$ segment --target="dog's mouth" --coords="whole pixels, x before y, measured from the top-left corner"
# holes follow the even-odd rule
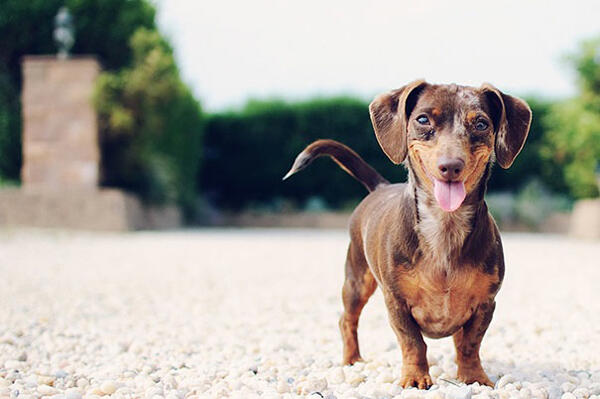
[[[452,212],[459,208],[466,198],[466,191],[464,183],[461,181],[443,181],[433,178],[434,186],[434,196],[440,207],[447,212]]]
[[[458,209],[464,201],[466,197],[466,189],[463,181],[453,181],[441,180],[434,177],[431,174],[425,166],[421,158],[418,157],[421,168],[433,183],[433,192],[436,200],[441,209],[447,212],[452,212]]]

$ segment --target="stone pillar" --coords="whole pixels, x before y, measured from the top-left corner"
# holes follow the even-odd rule
[[[569,230],[570,235],[576,238],[596,240],[600,240],[600,199],[587,199],[585,200],[580,200],[575,203],[571,219],[570,232]]]
[[[93,190],[98,187],[100,158],[98,139],[97,117],[92,102],[94,84],[100,70],[99,65],[94,57],[83,57],[60,60],[52,56],[26,56],[22,63],[23,79],[22,105],[23,113],[23,165],[21,175],[23,188],[27,190]]]
[[[53,56],[26,56],[23,61],[23,91],[22,96],[23,124],[22,139],[23,147],[22,188],[4,188],[0,190],[0,226],[27,226],[97,230],[123,230],[165,228],[175,228],[181,225],[181,216],[178,209],[173,207],[155,208],[143,205],[136,197],[121,190],[99,188],[100,154],[96,113],[92,103],[94,84],[100,69],[94,57],[81,57],[66,59],[58,59]]]

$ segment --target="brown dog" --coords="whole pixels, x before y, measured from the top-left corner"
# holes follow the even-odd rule
[[[315,157],[329,155],[345,170],[366,186],[370,193],[357,207],[350,220],[351,241],[348,250],[342,296],[345,310],[339,322],[343,340],[343,364],[350,364],[361,360],[357,336],[357,328],[360,312],[378,285],[381,289],[387,306],[390,322],[402,349],[402,387],[428,388],[432,383],[426,357],[426,346],[422,334],[434,338],[453,336],[457,354],[458,378],[466,383],[492,384],[480,364],[479,347],[494,312],[495,298],[504,276],[503,250],[497,227],[483,200],[493,158],[504,168],[509,167],[524,145],[531,123],[531,110],[523,100],[504,94],[487,83],[480,88],[451,85],[433,85],[417,80],[401,88],[379,96],[370,105],[370,114],[377,139],[386,155],[396,164],[404,163],[409,172],[408,183],[390,184],[348,147],[331,140],[320,140],[311,144],[298,156],[286,178],[308,165]]]

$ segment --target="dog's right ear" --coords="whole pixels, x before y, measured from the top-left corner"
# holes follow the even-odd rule
[[[401,164],[407,156],[407,123],[410,113],[416,104],[416,100],[418,95],[427,84],[424,80],[417,80],[399,89],[379,95],[370,103],[369,108],[371,119],[377,140],[384,152],[394,164]]]

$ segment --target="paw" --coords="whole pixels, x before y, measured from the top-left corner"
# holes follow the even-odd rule
[[[473,368],[459,368],[457,375],[457,379],[467,384],[471,384],[477,382],[481,385],[486,385],[491,387],[495,386],[486,374],[481,367],[475,367]]]
[[[400,385],[404,388],[416,387],[419,389],[428,389],[432,384],[432,380],[430,376],[427,371],[414,366],[410,367],[403,368],[402,376],[400,380]]]
[[[347,356],[348,357],[345,356],[343,360],[342,365],[352,365],[356,363],[357,362],[364,362],[363,358],[358,354],[353,354],[355,355]]]

